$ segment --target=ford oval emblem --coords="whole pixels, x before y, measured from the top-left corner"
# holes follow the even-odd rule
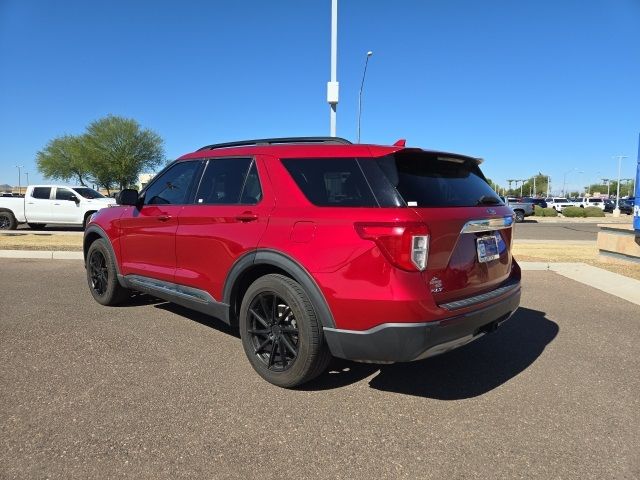
[[[487,213],[492,214],[496,214],[496,210],[491,208],[488,208],[487,211]]]

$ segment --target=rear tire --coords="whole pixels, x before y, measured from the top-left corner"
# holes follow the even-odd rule
[[[11,212],[0,212],[0,230],[13,230],[17,228],[17,222],[15,218]]]
[[[525,218],[524,213],[524,212],[520,210],[517,210],[513,213],[515,213],[515,219],[516,223],[520,223],[524,221]]]
[[[321,324],[315,313],[313,306],[307,294],[299,284],[286,276],[275,274],[270,274],[257,279],[246,291],[240,309],[239,326],[243,347],[251,365],[262,378],[275,385],[287,388],[295,387],[311,380],[321,374],[327,367],[331,357],[328,347],[325,343]]]
[[[86,265],[87,279],[90,291],[95,300],[99,303],[106,306],[114,306],[123,302],[129,298],[131,291],[121,286],[117,277],[117,270],[114,259],[108,246],[105,239],[98,239],[91,244],[88,251],[86,259]]]
[[[46,224],[40,223],[27,223],[28,227],[31,229],[40,229],[44,228]]]

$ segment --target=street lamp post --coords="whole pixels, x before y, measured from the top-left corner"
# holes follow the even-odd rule
[[[361,119],[362,93],[369,59],[373,53],[372,51],[367,51],[366,57],[361,84],[359,92],[358,103],[358,108],[357,131],[357,143],[360,143]]]
[[[332,0],[331,27],[331,79],[327,84],[327,101],[330,106],[330,136],[336,137],[337,106],[339,98],[339,82],[337,82],[337,26],[338,0]]]
[[[626,156],[619,155],[618,157],[617,155],[618,161],[618,174],[616,202],[615,210],[614,208],[613,212],[613,216],[617,217],[620,216],[619,204],[620,188],[621,165],[621,163],[624,158],[629,158]],[[612,157],[615,158],[617,157]]]
[[[16,167],[18,170],[18,190],[18,194],[21,194],[21,168],[23,168],[23,166],[21,165],[16,165]]]
[[[30,185],[29,178],[29,172],[25,172],[27,187]]]
[[[563,178],[563,188],[562,193],[563,191],[563,197],[566,197],[566,178],[567,174],[571,173],[577,170],[577,168],[574,168],[564,173]]]

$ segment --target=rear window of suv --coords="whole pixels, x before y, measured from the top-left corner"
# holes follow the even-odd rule
[[[421,207],[463,207],[492,204],[502,205],[502,202],[487,182],[474,160],[467,158],[427,152],[409,152],[405,151],[377,159],[376,162],[390,183],[397,191],[408,206]]]

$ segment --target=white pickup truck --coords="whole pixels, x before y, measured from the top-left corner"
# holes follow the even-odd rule
[[[5,197],[0,197],[0,230],[11,230],[16,228],[19,223],[26,223],[33,229],[41,228],[47,224],[55,224],[81,226],[85,225],[89,216],[100,209],[116,203],[115,199],[106,197],[92,189],[87,187],[72,187],[52,185],[34,185],[28,187],[24,198],[20,197],[11,198]]]

